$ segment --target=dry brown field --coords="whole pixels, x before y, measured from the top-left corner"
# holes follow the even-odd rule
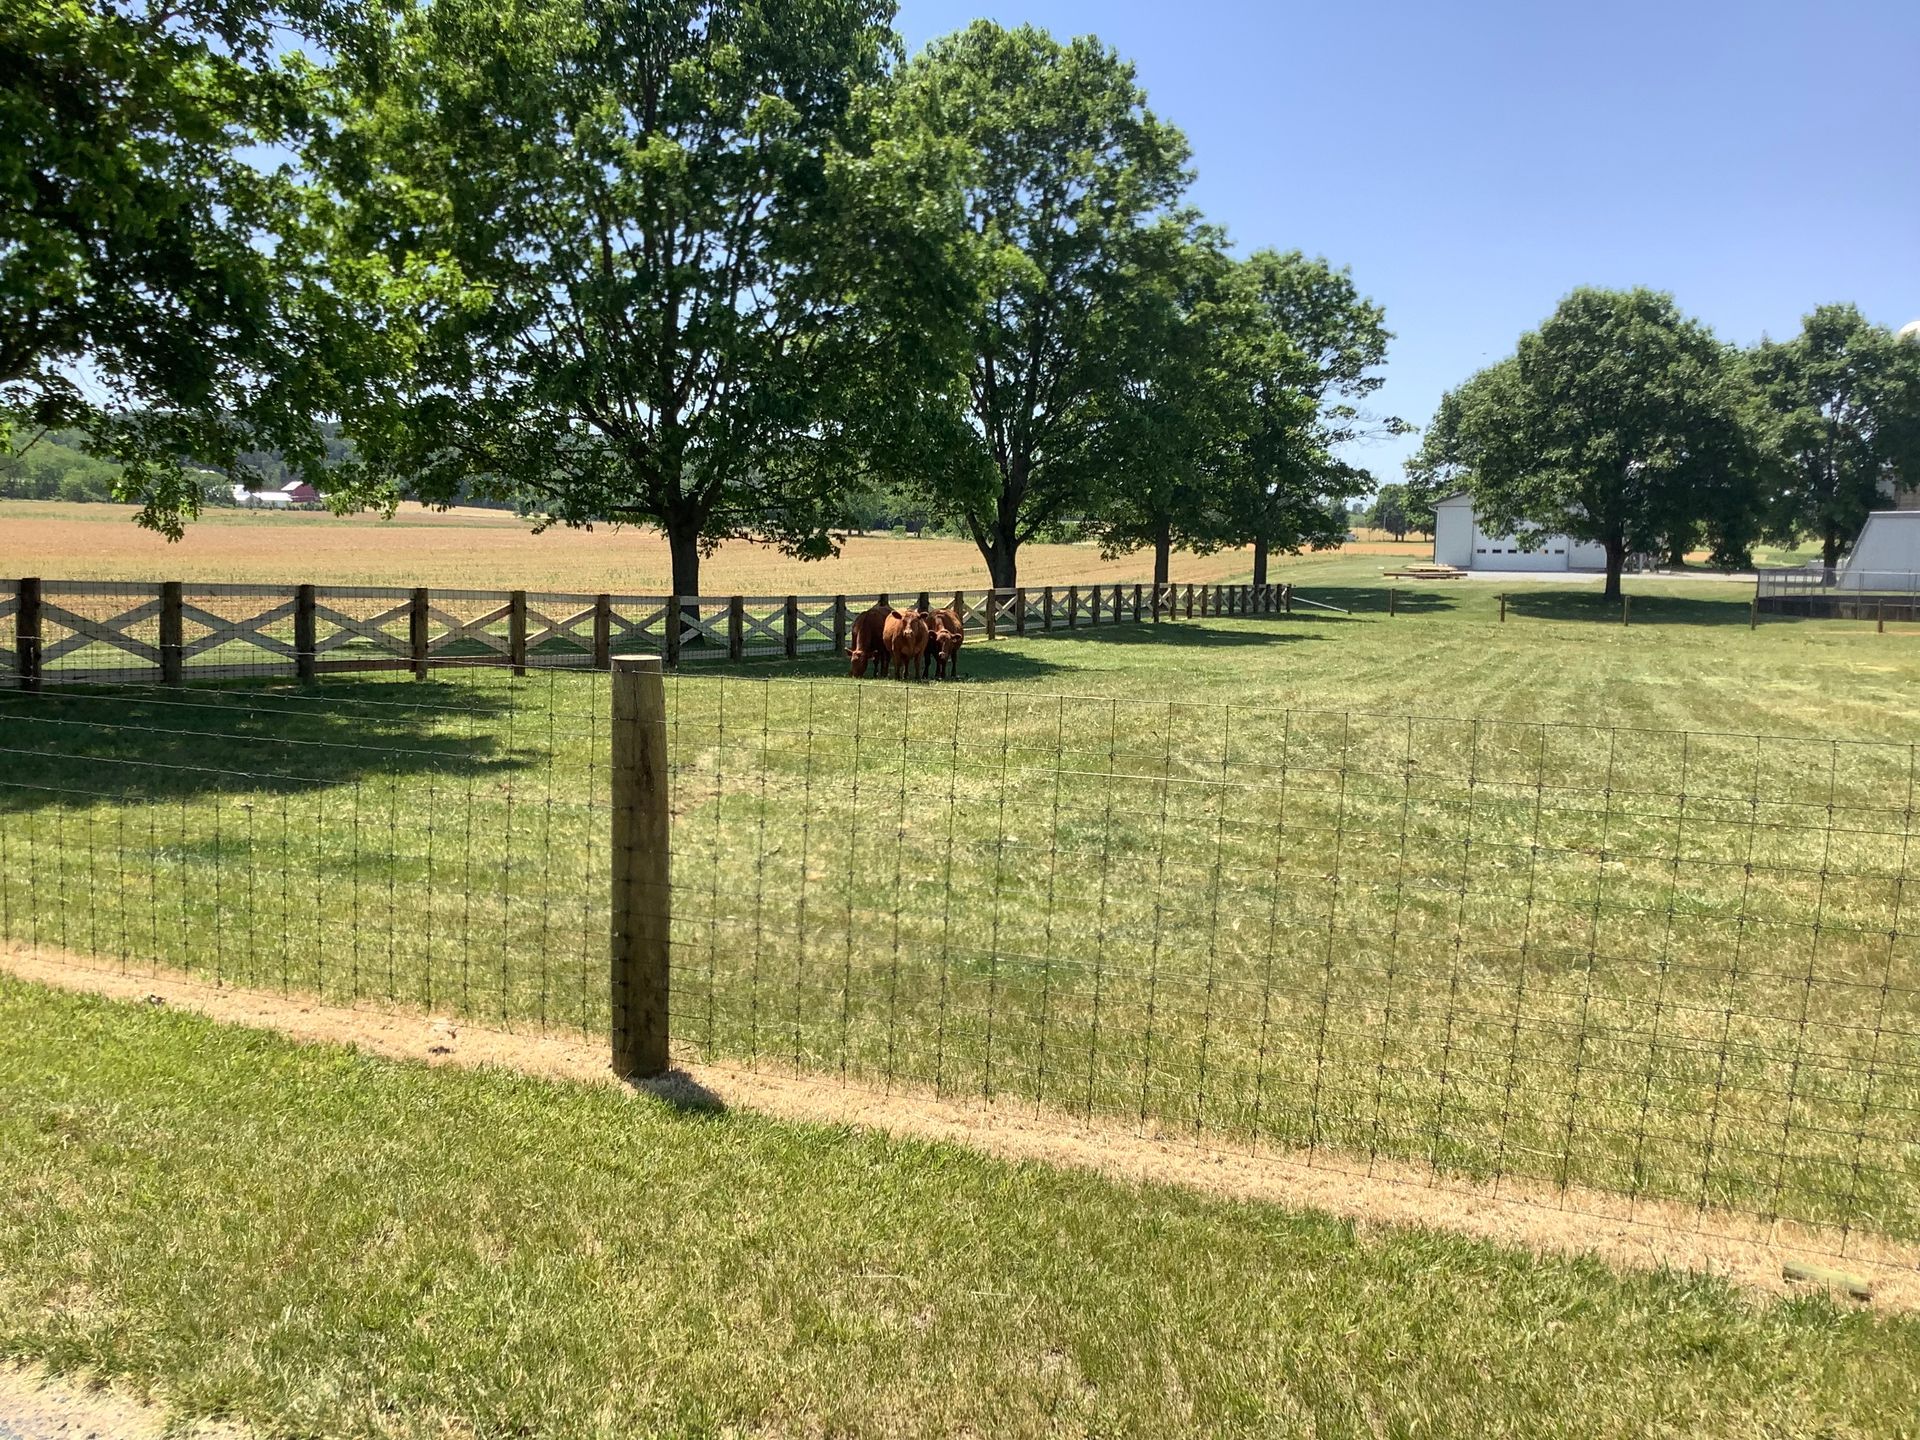
[[[659,534],[639,529],[551,530],[535,536],[524,521],[507,513],[472,509],[437,512],[409,505],[390,520],[370,515],[209,511],[174,544],[133,525],[131,506],[14,501],[0,503],[0,575],[89,580],[406,585],[484,589],[524,588],[586,593],[663,593],[671,587],[668,549]],[[703,564],[702,589],[707,594],[781,595],[985,588],[987,575],[976,547],[964,540],[855,536],[830,560],[804,562],[744,541],[726,544]],[[1032,585],[1145,580],[1151,573],[1151,557],[1143,554],[1106,561],[1092,544],[1028,545],[1021,552],[1021,582]],[[1227,580],[1251,573],[1248,551],[1228,551],[1207,556],[1177,555],[1173,574],[1178,581]]]

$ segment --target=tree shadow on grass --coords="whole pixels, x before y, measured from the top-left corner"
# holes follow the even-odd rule
[[[1188,621],[1183,618],[1097,629],[1056,630],[1022,638],[1050,643],[1057,641],[1125,648],[1152,648],[1172,651],[1229,648],[1255,648],[1325,637],[1304,635],[1290,623],[1295,617],[1276,615],[1213,617]]]
[[[1319,620],[1336,621],[1358,616],[1386,616],[1389,612],[1390,594],[1393,613],[1404,615],[1440,614],[1459,608],[1462,597],[1459,592],[1434,588],[1409,588],[1404,586],[1372,585],[1310,584],[1296,590],[1293,614],[1282,617],[1290,621]],[[1313,600],[1352,613],[1345,615],[1315,608]],[[1447,582],[1457,585],[1465,582]]]
[[[144,803],[236,796],[287,795],[393,777],[436,775],[463,779],[514,772],[532,764],[530,756],[511,754],[493,730],[512,703],[509,693],[469,683],[331,678],[316,686],[229,680],[220,687],[50,686],[39,693],[0,689],[0,815],[59,806],[87,806],[104,801]]]
[[[1736,585],[1725,585],[1726,594],[1697,596],[1638,592],[1630,579],[1625,587],[1629,605],[1603,598],[1599,593],[1567,587],[1541,588],[1507,592],[1507,612],[1510,619],[1545,620],[1593,624],[1674,625],[1746,628],[1750,622],[1750,592]]]
[[[1249,649],[1329,638],[1318,634],[1301,634],[1298,627],[1285,625],[1288,617],[1275,616],[1246,617],[1247,621],[1275,622],[1271,626],[1250,624],[1218,627],[1210,622],[1162,621],[1002,635],[997,641],[972,634],[961,649],[959,683],[1007,684],[1077,673],[1081,669],[1069,647],[1087,644],[1164,652],[1171,657],[1178,653],[1209,649]],[[793,661],[767,660],[746,665],[681,666],[679,676],[723,676],[736,679],[847,678],[851,683],[916,684],[870,674],[861,682],[851,682],[846,657],[814,656]],[[930,673],[925,683],[941,683]]]

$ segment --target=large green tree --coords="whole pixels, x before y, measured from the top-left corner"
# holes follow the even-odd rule
[[[951,435],[955,450],[927,480],[977,543],[996,587],[1015,585],[1019,547],[1035,536],[1098,511],[1103,480],[1094,437],[1099,414],[1116,400],[1123,378],[1139,368],[1119,345],[1137,329],[1116,318],[1137,236],[1169,215],[1189,181],[1186,141],[1149,111],[1132,66],[1090,36],[1063,43],[1028,25],[1010,29],[981,21],[931,45],[908,65],[904,82],[931,127],[967,155],[963,184],[965,219],[977,290],[970,323],[970,361],[924,403],[937,415],[928,427]]]
[[[390,62],[341,70],[323,168],[342,196],[337,253],[383,256],[384,311],[406,339],[409,363],[390,392],[345,417],[364,458],[393,486],[438,503],[462,493],[520,499],[546,523],[644,522],[667,536],[676,593],[698,595],[700,557],[725,537],[750,537],[804,556],[828,553],[844,490],[918,443],[896,401],[955,369],[961,299],[957,209],[946,149],[926,125],[897,123],[890,106],[891,0],[566,0],[505,8],[489,0],[431,0],[398,13]]]
[[[1899,341],[1890,330],[1869,323],[1853,305],[1825,305],[1806,316],[1799,336],[1782,343],[1764,341],[1748,354],[1748,364],[1761,405],[1773,480],[1769,519],[1770,529],[1786,541],[1811,536],[1821,544],[1823,565],[1833,567],[1858,534],[1869,511],[1891,505],[1896,489],[1920,486],[1920,344]]]
[[[1245,444],[1256,419],[1248,360],[1250,348],[1258,344],[1257,315],[1236,283],[1219,234],[1171,220],[1140,238],[1138,260],[1128,267],[1124,300],[1110,309],[1114,349],[1132,358],[1129,371],[1094,405],[1091,448],[1104,481],[1090,527],[1108,557],[1150,548],[1154,556],[1154,581],[1167,584],[1175,546],[1202,554],[1235,541],[1235,491],[1244,481]]]
[[[94,452],[126,463],[118,485],[124,497],[142,502],[141,522],[174,536],[198,506],[204,479],[196,463],[247,479],[246,451],[271,448],[316,471],[322,448],[307,417],[330,365],[328,327],[315,321],[309,288],[281,242],[300,225],[301,182],[276,146],[296,140],[305,129],[305,70],[287,39],[304,35],[346,54],[363,35],[352,3],[180,0],[165,5],[109,0],[0,0],[0,424],[22,431],[15,444],[52,429],[75,428]]]
[[[1264,339],[1249,351],[1257,421],[1247,441],[1246,482],[1239,493],[1239,539],[1252,544],[1254,584],[1266,584],[1269,555],[1337,545],[1346,535],[1342,503],[1366,493],[1371,478],[1345,457],[1357,443],[1410,429],[1402,419],[1370,415],[1361,403],[1385,382],[1381,370],[1390,338],[1381,307],[1359,294],[1349,271],[1300,253],[1260,250],[1241,264],[1239,281],[1264,330]]]
[[[1618,291],[1584,288],[1572,292],[1540,328],[1521,337],[1516,352],[1445,395],[1413,468],[1425,492],[1470,489],[1478,518],[1490,529],[1534,527],[1601,544],[1607,556],[1605,595],[1618,599],[1625,560],[1632,553],[1663,554],[1704,529],[1718,556],[1734,559],[1752,540],[1758,508],[1757,462],[1751,429],[1743,418],[1742,381],[1735,358],[1702,323],[1681,314],[1670,295],[1643,289]]]
[[[1395,483],[1382,485],[1376,494],[1368,515],[1371,526],[1390,534],[1397,540],[1403,539],[1408,530],[1416,527],[1408,511],[1407,487],[1402,484]]]

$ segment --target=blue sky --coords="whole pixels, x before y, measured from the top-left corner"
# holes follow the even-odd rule
[[[1215,0],[902,0],[897,24],[912,49],[981,15],[1008,24],[1030,21],[1063,36],[1093,32],[1135,62],[1153,108],[1189,136],[1198,174],[1191,198],[1240,248],[1299,248],[1350,266],[1362,291],[1384,304],[1396,337],[1376,407],[1424,425],[1444,389],[1505,353],[1576,284],[1660,287],[1730,341],[1788,337],[1815,304],[1851,300],[1875,321],[1896,326],[1920,316],[1920,0],[1785,4],[1590,0],[1585,4],[1238,4]],[[1353,457],[1390,481],[1418,438],[1379,444]]]

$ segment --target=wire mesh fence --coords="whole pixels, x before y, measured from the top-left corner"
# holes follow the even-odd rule
[[[683,671],[664,683],[671,808],[669,936],[673,1046],[684,1057],[837,1076],[863,1086],[1020,1102],[1226,1147],[1274,1149],[1324,1163],[1597,1191],[1795,1222],[1844,1250],[1854,1234],[1920,1240],[1920,983],[1908,888],[1916,758],[1913,745],[1046,695],[977,685],[924,686]],[[247,684],[0,691],[0,932],[14,942],[103,964],[154,965],[344,1001],[410,1002],[495,1023],[606,1032],[610,828],[608,677],[592,670],[531,673],[477,661],[416,683],[328,676],[312,687]]]

